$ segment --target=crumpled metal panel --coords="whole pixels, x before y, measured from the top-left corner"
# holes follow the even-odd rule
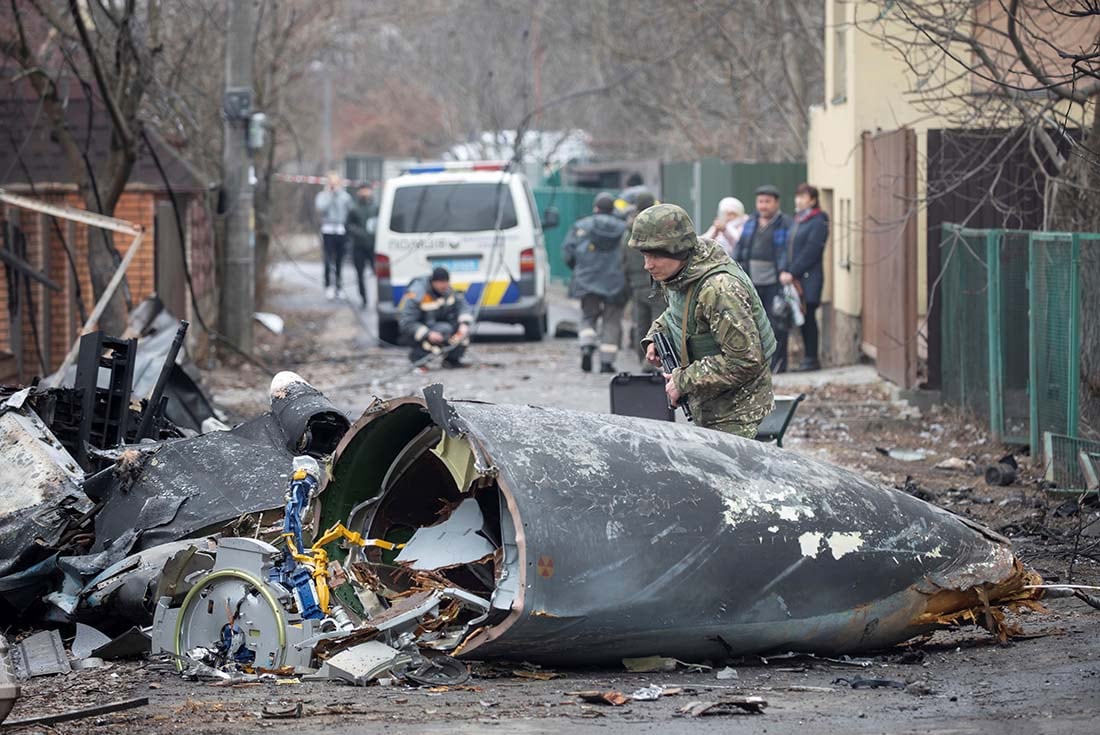
[[[280,373],[282,380],[272,384],[272,411],[226,431],[216,431],[196,437],[166,442],[153,456],[145,457],[133,483],[117,482],[105,505],[96,517],[96,551],[108,547],[128,529],[138,529],[141,535],[131,547],[136,551],[214,531],[220,525],[244,516],[282,507],[293,456],[300,451],[323,454],[332,450],[349,423],[341,413],[334,419],[332,404],[312,386],[293,373]]]
[[[454,401],[447,412],[429,407],[471,442],[483,474],[496,475],[517,533],[519,593],[506,619],[469,637],[458,654],[472,658],[517,658],[552,663],[605,663],[632,656],[663,655],[694,660],[785,650],[825,653],[853,652],[893,645],[944,622],[949,614],[1019,593],[1028,576],[1003,537],[913,497],[872,483],[851,471],[785,450],[713,431],[665,422],[525,406],[502,406]],[[419,400],[405,399],[374,408],[351,429],[335,459],[333,476],[372,447],[354,436],[378,417]],[[374,494],[377,488],[340,486],[335,493]]]
[[[232,429],[169,442],[145,461],[137,478],[129,487],[117,483],[95,520],[96,551],[107,547],[128,529],[139,529],[141,533],[131,549],[137,551],[200,534],[214,525],[280,506],[293,455],[285,449],[286,439],[273,415],[266,414]]]
[[[94,505],[80,488],[84,473],[74,459],[35,413],[29,410],[15,411],[6,407],[0,417],[0,447],[3,453],[4,468],[0,475],[0,576],[22,569],[42,559],[58,546],[69,527],[69,521],[89,512]]]

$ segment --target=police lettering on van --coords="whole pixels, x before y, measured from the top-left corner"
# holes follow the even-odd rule
[[[397,310],[409,282],[441,267],[448,269],[454,290],[464,292],[469,305],[476,308],[480,300],[479,321],[521,324],[528,339],[541,339],[546,333],[548,268],[541,221],[525,175],[508,171],[506,162],[447,163],[413,165],[406,173],[386,181],[380,205],[375,254],[375,270],[378,281],[378,311],[380,338],[389,343],[398,341]]]

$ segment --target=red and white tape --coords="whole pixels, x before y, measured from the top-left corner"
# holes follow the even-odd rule
[[[327,183],[327,177],[310,175],[299,175],[280,173],[274,174],[275,180],[287,183],[294,183],[318,185],[323,185]],[[369,183],[355,180],[345,179],[341,179],[342,186],[354,186]]]

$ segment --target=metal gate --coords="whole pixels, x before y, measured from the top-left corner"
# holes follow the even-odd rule
[[[874,358],[880,375],[906,389],[915,385],[917,369],[917,200],[916,135],[910,128],[875,135],[865,134],[862,143],[863,222],[861,266],[863,347],[865,352]]]

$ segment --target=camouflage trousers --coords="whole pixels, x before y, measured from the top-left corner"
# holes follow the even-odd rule
[[[755,439],[760,421],[748,422],[740,422],[729,420],[714,422],[710,425],[699,424],[706,428],[729,433],[749,439]]]
[[[758,377],[740,388],[715,395],[701,396],[689,396],[689,404],[698,426],[738,435],[750,439],[755,438],[758,426],[774,407],[770,370],[763,369]]]

